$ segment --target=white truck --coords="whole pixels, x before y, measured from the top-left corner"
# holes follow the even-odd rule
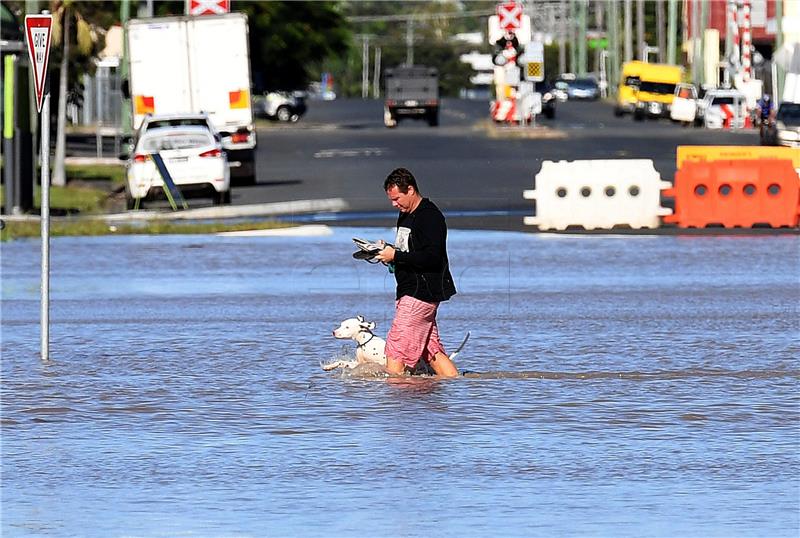
[[[132,119],[134,131],[139,128],[145,115],[207,113],[220,136],[231,167],[231,177],[242,183],[255,183],[255,161],[256,135],[251,100],[251,84],[247,17],[240,12],[220,15],[186,16],[130,20],[127,24],[127,38],[130,67],[128,89],[131,98],[133,111]]]

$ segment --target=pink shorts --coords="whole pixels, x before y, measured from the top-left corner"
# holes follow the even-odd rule
[[[393,323],[387,335],[385,350],[386,356],[393,359],[402,360],[407,367],[414,367],[420,358],[430,360],[437,352],[446,353],[439,339],[438,328],[436,322],[436,315],[439,303],[428,303],[409,296],[404,296],[396,302],[396,311]]]

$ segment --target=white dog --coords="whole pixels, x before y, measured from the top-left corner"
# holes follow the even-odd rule
[[[374,364],[385,367],[387,362],[385,351],[385,340],[377,336],[372,332],[377,325],[373,322],[368,321],[361,314],[355,318],[350,318],[342,321],[339,327],[333,331],[333,336],[338,339],[352,339],[357,343],[356,360],[337,360],[327,363],[321,363],[322,370],[329,371],[338,368],[355,368],[361,364]],[[464,339],[455,351],[449,356],[452,361],[463,348],[471,334],[467,332]],[[418,366],[420,373],[432,373],[424,361],[419,361]]]
[[[352,339],[357,343],[356,360],[338,360],[320,365],[327,371],[339,368],[354,368],[360,364],[373,363],[386,367],[385,340],[375,335],[372,331],[377,325],[373,322],[368,321],[360,315],[355,318],[350,318],[342,321],[339,327],[333,331],[333,336],[338,339]]]

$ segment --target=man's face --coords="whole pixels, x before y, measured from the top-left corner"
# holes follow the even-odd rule
[[[409,186],[406,193],[402,193],[397,186],[391,186],[386,192],[388,197],[392,204],[392,206],[403,212],[408,212],[413,206],[416,199],[416,192],[413,186]]]

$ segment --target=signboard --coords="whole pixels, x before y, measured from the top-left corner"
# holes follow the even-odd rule
[[[519,57],[518,62],[523,70],[524,80],[536,82],[543,81],[545,77],[544,60],[544,49],[542,41],[532,41],[526,45],[524,53]]]
[[[230,12],[230,0],[187,0],[187,13],[190,15],[203,15],[224,14]]]
[[[520,29],[522,25],[522,5],[512,1],[497,5],[496,11],[500,28],[506,31],[516,31]]]
[[[25,20],[26,37],[30,61],[33,68],[32,72],[37,105],[37,110],[40,114],[42,108],[49,56],[51,39],[52,19],[52,15],[26,15]]]
[[[497,15],[491,15],[488,21],[488,42],[493,45],[501,38],[509,32],[505,30],[500,26],[500,17]],[[520,44],[524,45],[531,41],[531,37],[532,33],[530,19],[529,15],[522,15],[520,27],[512,32],[516,37]]]

